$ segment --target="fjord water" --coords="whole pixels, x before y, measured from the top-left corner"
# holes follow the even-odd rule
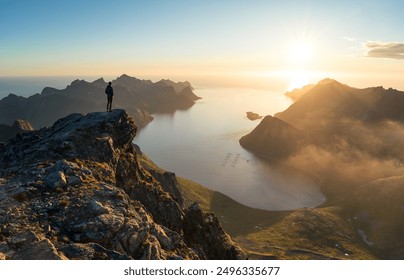
[[[191,109],[184,111],[178,111],[172,114],[156,114],[154,120],[138,133],[134,142],[159,166],[178,175],[195,181],[209,188],[223,193],[242,204],[255,208],[267,210],[290,210],[305,207],[313,207],[319,205],[325,199],[314,180],[293,169],[277,167],[253,155],[240,146],[238,140],[257,126],[259,121],[251,121],[246,118],[246,111],[252,111],[261,115],[274,114],[285,109],[292,103],[285,95],[256,89],[235,89],[217,88],[195,90],[196,94],[202,98]]]

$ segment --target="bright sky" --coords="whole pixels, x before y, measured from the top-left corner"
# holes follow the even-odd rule
[[[167,1],[145,0],[96,1],[74,0],[0,0],[0,76],[47,76],[51,75],[116,76],[125,73],[133,76],[187,79],[214,79],[226,81],[235,85],[246,83],[268,85],[286,81],[288,89],[328,77],[359,87],[382,85],[404,90],[404,1],[374,0],[305,1],[238,0],[173,0]]]

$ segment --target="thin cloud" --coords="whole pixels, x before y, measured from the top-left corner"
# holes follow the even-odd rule
[[[355,42],[358,40],[356,38],[350,37],[345,36],[345,37],[342,38],[345,40],[351,42]]]
[[[396,42],[376,42],[370,41],[365,44],[365,45],[367,49],[367,57],[385,58],[400,59],[404,59],[404,43]]]

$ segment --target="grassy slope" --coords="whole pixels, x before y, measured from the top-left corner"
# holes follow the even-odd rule
[[[251,208],[243,205],[220,193],[209,189],[187,179],[178,177],[178,183],[187,205],[197,201],[205,211],[212,212],[218,217],[224,229],[249,255],[250,259],[374,259],[373,255],[369,252],[352,227],[342,216],[340,209],[333,207],[329,207],[310,209],[304,209],[292,211],[268,211]],[[142,165],[161,171],[164,171],[156,165],[143,154],[139,159]]]

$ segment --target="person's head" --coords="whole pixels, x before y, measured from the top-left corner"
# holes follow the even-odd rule
[[[107,84],[111,85],[113,83],[110,82]]]

